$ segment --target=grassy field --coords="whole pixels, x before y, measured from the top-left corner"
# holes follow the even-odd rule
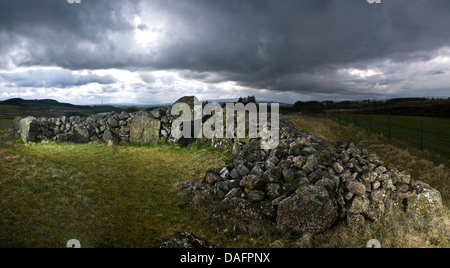
[[[64,247],[69,239],[79,239],[84,247],[154,247],[174,232],[189,231],[221,247],[364,247],[369,239],[377,238],[382,242],[383,247],[450,247],[449,216],[448,212],[433,218],[406,217],[402,215],[394,215],[382,222],[369,224],[363,229],[353,229],[341,224],[327,232],[313,237],[309,235],[295,235],[287,236],[262,229],[258,232],[250,233],[239,230],[236,226],[221,224],[210,218],[208,210],[192,203],[178,189],[179,184],[189,181],[201,181],[208,167],[222,167],[227,154],[203,145],[194,145],[184,148],[166,144],[148,146],[92,144],[71,144],[43,143],[26,145],[9,137],[10,121],[1,120],[0,128],[0,247]],[[347,127],[330,120],[291,115],[292,120],[298,126],[330,140],[351,139],[360,146],[376,152],[387,162],[391,161],[401,169],[412,171],[415,178],[423,179],[442,191],[445,202],[449,206],[449,188],[446,179],[450,177],[448,166],[439,164],[422,152],[400,148],[388,143],[381,136],[368,136],[359,129]]]
[[[405,143],[409,146],[420,150],[422,146],[421,127],[421,121],[423,120],[424,127],[423,138],[423,149],[445,158],[450,159],[450,119],[446,118],[414,117],[415,116],[390,116],[391,124],[391,138]],[[370,131],[370,115],[358,114],[359,115],[351,114],[329,115],[329,118],[360,127]],[[383,115],[372,115],[372,132],[381,134],[385,137],[389,137],[389,116]]]
[[[207,167],[223,165],[225,154],[200,146],[181,148],[165,144],[150,146],[111,146],[96,144],[73,145],[69,144],[34,144],[27,146],[18,141],[11,141],[7,132],[3,128],[0,146],[0,241],[0,247],[62,247],[70,239],[75,238],[82,241],[84,247],[154,247],[162,239],[177,231],[187,230],[208,229],[208,223],[192,216],[192,210],[186,209],[179,205],[176,196],[178,192],[177,185],[190,180],[198,181],[202,180]]]

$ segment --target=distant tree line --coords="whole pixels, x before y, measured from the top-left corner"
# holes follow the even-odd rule
[[[450,98],[446,99],[424,98],[394,98],[396,99],[378,100],[350,101],[335,102],[333,101],[309,101],[305,102],[301,101],[296,102],[292,107],[283,107],[281,111],[287,113],[292,112],[300,112],[304,114],[340,113],[381,114],[391,115],[414,116],[439,117],[444,118],[450,118]]]
[[[255,96],[250,96],[246,97],[241,97],[238,99],[238,103],[243,103],[245,105],[249,103],[256,103],[256,99]]]

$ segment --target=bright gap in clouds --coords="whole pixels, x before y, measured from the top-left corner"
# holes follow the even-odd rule
[[[134,29],[136,43],[144,48],[145,48],[157,42],[158,38],[158,31],[155,29],[149,29],[143,22],[141,18],[142,17],[136,16],[134,20],[135,31]]]
[[[345,69],[344,71],[353,76],[357,76],[363,78],[371,77],[373,76],[382,74],[382,73],[373,69],[362,70],[353,68],[349,68],[351,69]]]

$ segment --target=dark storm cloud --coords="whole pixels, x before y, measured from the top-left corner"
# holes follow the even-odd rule
[[[280,91],[311,92],[330,94],[337,91],[346,94],[353,94],[359,83],[367,87],[373,85],[374,81],[343,80],[337,73],[339,69],[351,67],[365,69],[375,61],[389,58],[401,62],[430,59],[434,50],[450,44],[450,0],[406,0],[384,1],[380,4],[368,4],[366,0],[189,0],[116,1],[112,0],[83,0],[81,4],[69,4],[64,0],[27,1],[23,0],[2,0],[0,4],[0,51],[3,61],[0,66],[58,66],[69,69],[104,69],[111,68],[135,70],[177,70],[186,77],[212,83],[224,81],[236,81],[243,86]],[[135,30],[155,34],[155,40],[146,47],[139,46],[135,39]],[[135,15],[141,17],[143,21],[134,26]],[[384,84],[394,83],[392,78],[385,78]],[[151,76],[143,77],[144,81],[153,81]]]
[[[108,34],[117,32],[130,31],[132,27],[121,12],[123,2],[104,0],[85,1],[81,4],[70,4],[65,0],[41,0],[37,1],[23,0],[2,0],[0,4],[0,52],[7,52],[5,58],[10,57],[14,65],[23,66],[43,65],[48,66],[61,66],[76,69],[83,66],[96,65],[101,66],[102,62],[95,64],[101,57],[105,58],[118,45],[108,41]],[[90,58],[94,53],[98,53],[98,57]]]

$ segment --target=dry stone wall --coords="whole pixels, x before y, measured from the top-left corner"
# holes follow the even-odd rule
[[[150,112],[142,111],[134,113],[128,113],[124,112],[120,113],[115,112],[98,114],[86,118],[74,117],[48,118],[37,118],[31,117],[15,119],[13,132],[14,136],[19,137],[26,143],[30,142],[51,141],[80,143],[95,142],[111,142],[115,143],[130,142],[141,144],[154,143],[160,140],[167,140],[172,141],[170,128],[173,118],[170,114],[170,107],[163,107]]]

